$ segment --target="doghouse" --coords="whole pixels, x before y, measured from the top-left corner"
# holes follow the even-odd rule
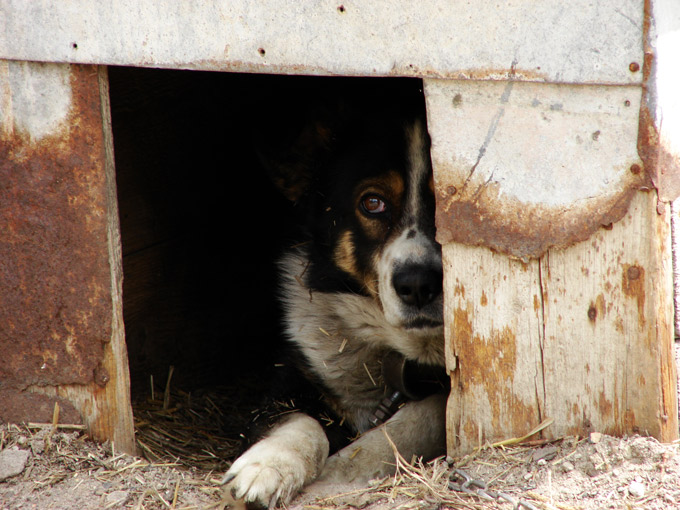
[[[165,4],[154,0],[103,4],[72,0],[56,3],[0,0],[0,209],[0,419],[8,421],[49,421],[58,401],[63,421],[83,421],[94,439],[112,439],[120,450],[133,451],[134,445],[123,301],[138,299],[153,281],[135,280],[139,287],[124,295],[120,225],[140,218],[119,217],[108,85],[133,80],[112,66],[240,73],[423,78],[435,175],[438,241],[443,244],[447,363],[453,383],[448,413],[448,449],[453,455],[485,442],[524,435],[548,419],[553,422],[541,432],[546,438],[597,431],[618,435],[642,432],[667,442],[678,437],[671,240],[671,201],[679,195],[678,75],[674,67],[679,47],[680,9],[672,0],[630,0],[612,3],[538,1],[483,5],[433,0],[421,2],[214,2]],[[189,194],[203,192],[188,182],[201,177],[187,170],[186,187],[173,186],[175,210],[164,201],[160,232],[171,232],[182,212],[197,220]],[[154,247],[154,238],[131,240],[126,249]],[[165,186],[161,171],[136,185]],[[205,163],[205,153],[188,151],[186,163]],[[155,325],[181,329],[170,315]],[[228,221],[246,224],[255,218],[239,214]],[[220,209],[212,204],[204,213],[213,221]],[[152,136],[137,141],[154,145]]]

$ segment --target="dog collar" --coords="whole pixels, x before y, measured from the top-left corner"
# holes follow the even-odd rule
[[[387,396],[379,404],[369,421],[375,427],[383,423],[392,417],[404,403],[410,400],[420,400],[446,388],[450,382],[443,367],[431,365],[423,365],[411,360],[407,360],[403,355],[395,351],[389,351],[382,359],[382,372]]]
[[[374,412],[369,421],[374,428],[382,424],[394,415],[402,404],[403,404],[409,400],[399,391],[393,391],[390,396],[383,399]]]

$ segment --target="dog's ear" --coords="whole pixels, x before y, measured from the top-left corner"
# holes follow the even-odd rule
[[[259,112],[251,117],[254,127],[255,148],[260,162],[276,186],[289,199],[297,203],[308,191],[331,155],[352,137],[354,128],[367,125],[367,118],[389,118],[397,113],[402,114],[410,108],[414,98],[423,103],[422,83],[418,80],[392,82],[378,79],[374,80],[351,78],[269,77],[258,96],[257,107]]]
[[[260,162],[277,188],[290,200],[297,202],[311,189],[313,183],[344,135],[356,113],[349,98],[358,96],[358,85],[341,78],[301,77],[285,76],[267,80],[258,96],[257,106],[258,114],[251,117],[254,146]]]
[[[318,116],[312,119],[307,118],[297,124],[287,126],[283,129],[279,129],[273,134],[270,125],[266,135],[260,135],[256,144],[256,148],[259,159],[275,186],[291,201],[296,202],[310,189],[316,170],[331,152],[333,144],[333,129],[328,119]]]

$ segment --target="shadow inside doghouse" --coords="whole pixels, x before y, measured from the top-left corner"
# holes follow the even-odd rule
[[[268,390],[282,343],[277,292],[276,261],[284,247],[296,242],[291,226],[295,208],[271,183],[257,155],[263,150],[284,151],[317,109],[332,102],[361,101],[411,80],[397,79],[274,76],[110,67],[109,78],[124,273],[123,306],[138,441],[143,452],[153,459],[167,455],[217,470],[239,453],[241,436]]]

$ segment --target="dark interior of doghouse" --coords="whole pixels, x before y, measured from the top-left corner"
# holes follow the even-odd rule
[[[289,225],[294,206],[275,189],[258,158],[258,144],[270,143],[271,133],[290,136],[308,119],[311,105],[322,98],[342,94],[344,102],[361,95],[364,82],[375,90],[377,79],[302,77],[111,67],[109,71],[110,90],[124,274],[124,317],[134,402],[148,401],[155,391],[157,400],[168,387],[182,392],[173,400],[188,401],[187,396],[208,392],[208,401],[216,406],[222,421],[231,419],[237,423],[223,434],[237,436],[269,386],[281,343],[275,264],[282,248],[295,240]],[[161,412],[169,413],[167,400]],[[141,411],[135,410],[136,421],[140,420]]]
[[[148,69],[110,68],[109,76],[124,273],[124,315],[133,393],[149,391],[150,375],[162,387],[172,366],[174,383],[188,390],[221,383],[256,372],[264,378],[277,339],[274,258],[281,244],[285,220],[291,205],[274,189],[260,165],[251,140],[252,115],[261,115],[255,89],[262,81],[247,75]]]

